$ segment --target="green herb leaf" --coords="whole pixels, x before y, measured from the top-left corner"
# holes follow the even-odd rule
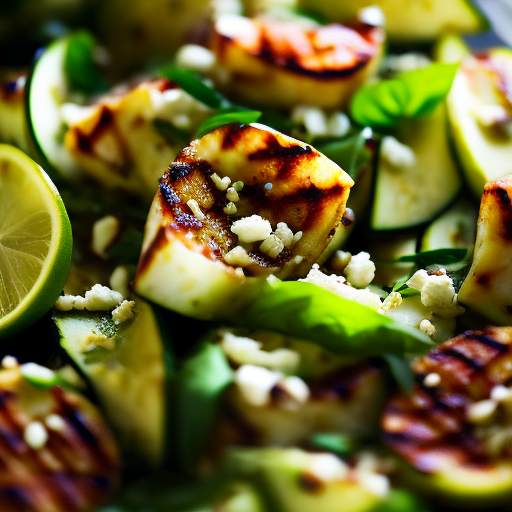
[[[371,152],[367,146],[368,139],[372,137],[372,130],[369,128],[365,128],[354,133],[352,133],[342,138],[328,141],[313,141],[315,148],[337,164],[349,174],[351,178],[356,179],[361,169],[370,163],[372,156]]]
[[[402,390],[408,394],[412,393],[414,386],[414,374],[409,362],[402,357],[399,357],[393,354],[387,353],[381,355],[387,364],[390,370],[391,374]]]
[[[368,307],[336,295],[313,284],[302,282],[286,282],[276,281],[266,285],[251,304],[234,320],[247,327],[267,329],[313,342],[325,349],[340,355],[375,356],[390,353],[400,356],[407,353],[420,354],[428,350],[433,344],[429,337],[417,329],[400,323]]]
[[[316,448],[338,454],[346,454],[352,452],[354,449],[354,444],[352,440],[345,435],[334,433],[316,433],[311,436],[309,440]]]
[[[369,126],[373,128],[388,129],[396,127],[401,119],[421,117],[431,114],[449,92],[458,65],[434,63],[427,67],[420,69],[403,73],[394,78],[364,86],[357,91],[351,102],[350,109],[351,115],[356,122],[364,126]]]
[[[377,505],[376,508],[372,509],[372,512],[433,512],[433,510],[424,503],[421,498],[418,497],[409,491],[400,489],[393,489],[385,501]]]
[[[199,101],[213,109],[221,108],[225,103],[223,96],[217,91],[203,82],[197,73],[188,69],[174,66],[166,66],[159,71],[161,75],[177,84],[185,91]]]
[[[174,414],[177,461],[181,469],[187,472],[193,469],[203,454],[211,434],[219,403],[222,394],[226,388],[233,380],[233,373],[220,346],[205,342],[200,345],[197,351],[185,360],[176,377],[175,386],[175,405]]]
[[[80,31],[73,34],[69,37],[67,49],[64,61],[64,67],[70,88],[90,94],[100,91],[106,88],[106,83],[98,65],[93,58],[93,53],[97,45],[93,36],[88,31]]]
[[[428,266],[436,264],[441,265],[449,265],[463,261],[467,255],[467,249],[455,248],[449,248],[445,249],[437,249],[400,257],[397,261],[404,262],[413,262],[421,268],[425,268]]]
[[[110,247],[106,251],[109,258],[116,261],[116,263],[121,264],[132,263],[137,264],[141,251],[144,233],[133,227],[130,226],[124,230],[118,240]]]
[[[392,291],[398,291],[404,297],[410,296],[419,295],[421,292],[410,287],[405,284],[409,280],[410,276],[406,276],[395,283],[392,289]]]
[[[259,120],[263,113],[259,111],[231,111],[229,112],[222,112],[209,118],[201,124],[196,133],[196,137],[199,138],[221,126],[232,123],[245,124],[250,124]]]

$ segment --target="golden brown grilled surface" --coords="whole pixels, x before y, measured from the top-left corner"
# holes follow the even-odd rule
[[[114,440],[99,413],[91,404],[79,395],[56,386],[50,389],[36,389],[22,377],[18,368],[0,371],[0,511],[5,512],[80,512],[91,511],[111,498],[118,486],[120,477],[120,459]],[[49,438],[42,448],[34,449],[25,441],[26,426],[36,421],[45,425],[50,415],[56,415],[63,420],[61,427],[56,430],[46,427]]]
[[[350,27],[337,24],[328,25],[308,30],[294,22],[268,19],[252,19],[240,17],[221,17],[216,24],[211,45],[220,65],[230,72],[231,77],[227,88],[245,100],[282,107],[292,106],[303,103],[330,108],[343,106],[358,86],[376,72],[382,49],[384,34],[382,28],[359,23]]]
[[[483,440],[478,435],[474,424],[469,421],[467,414],[472,405],[483,400],[489,399],[491,391],[496,385],[510,385],[512,381],[512,327],[488,327],[481,331],[469,331],[437,347],[414,365],[416,384],[412,395],[398,394],[388,402],[383,419],[383,428],[387,444],[417,470],[432,474],[453,467],[484,469],[492,463]],[[429,387],[423,380],[430,373],[439,374],[440,385]]]

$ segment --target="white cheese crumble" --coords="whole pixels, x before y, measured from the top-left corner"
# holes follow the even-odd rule
[[[266,406],[270,401],[270,394],[272,389],[279,381],[282,377],[282,373],[269,370],[260,366],[248,365],[242,365],[235,373],[235,382],[244,400],[251,405],[258,407]]]
[[[24,430],[23,437],[27,445],[34,450],[38,450],[44,447],[47,442],[49,438],[48,433],[46,429],[42,423],[38,421],[34,421],[29,423]]]
[[[123,296],[118,292],[114,291],[107,287],[96,283],[89,291],[86,291],[84,297],[80,296],[66,295],[60,296],[55,305],[56,309],[63,311],[69,311],[73,309],[82,310],[86,309],[90,311],[103,311],[108,310],[116,306],[122,302]]]
[[[467,411],[467,417],[470,422],[475,423],[483,423],[487,421],[492,418],[497,408],[497,404],[494,400],[488,399],[474,403],[470,405]]]
[[[227,331],[222,334],[221,348],[230,360],[239,365],[247,364],[251,365],[260,366],[287,374],[293,373],[299,367],[300,361],[300,355],[295,351],[285,348],[281,348],[270,351],[261,350],[262,344],[250,338],[238,336]]]
[[[419,327],[420,330],[429,336],[433,336],[436,332],[436,328],[435,327],[430,320],[425,318],[426,319],[421,320]]]
[[[176,62],[178,66],[182,66],[202,73],[208,73],[214,69],[216,62],[216,57],[214,53],[205,47],[193,44],[187,44],[179,48],[176,54]]]
[[[383,312],[387,312],[398,307],[402,304],[402,297],[400,293],[395,291],[389,294],[384,300],[382,307]]]
[[[241,246],[237,246],[224,255],[224,259],[228,264],[241,267],[245,267],[250,265],[254,262],[245,249]]]
[[[187,201],[187,204],[196,218],[201,221],[205,219],[205,216],[200,207],[196,199],[191,199]]]
[[[55,373],[51,370],[45,367],[35,363],[32,362],[21,365],[20,370],[21,374],[26,378],[39,380],[44,381],[53,381],[55,378]]]
[[[119,221],[114,215],[108,215],[95,222],[92,229],[92,249],[95,254],[104,259],[108,259],[107,250],[114,242],[120,233],[121,226]]]
[[[215,28],[218,33],[231,38],[237,39],[250,40],[258,37],[258,30],[252,20],[246,17],[233,14],[226,14],[216,19]]]
[[[369,472],[360,472],[358,475],[358,480],[361,486],[376,496],[384,498],[389,494],[390,489],[390,485],[389,478],[386,476],[381,474]]]
[[[491,399],[497,402],[507,402],[512,401],[512,389],[509,388],[502,385],[497,385],[493,387],[490,395]]]
[[[368,289],[357,289],[347,285],[344,277],[333,274],[327,275],[320,271],[318,264],[314,264],[307,276],[299,281],[312,283],[340,296],[367,306],[378,311],[382,306],[382,302],[379,296]]]
[[[214,173],[210,176],[210,178],[218,189],[222,191],[227,190],[231,183],[231,179],[227,176],[226,176],[221,179],[218,174]]]
[[[1,362],[1,366],[6,369],[13,369],[18,367],[19,365],[18,361],[15,357],[11,356],[4,356]]]
[[[47,428],[54,431],[59,432],[64,431],[66,427],[66,423],[64,419],[60,415],[56,414],[50,414],[45,418],[44,422]]]
[[[274,234],[282,241],[285,247],[290,247],[292,244],[294,235],[292,231],[285,222],[279,222],[276,227]]]
[[[346,135],[349,131],[351,126],[350,121],[347,115],[342,112],[337,111],[330,115],[327,121],[327,135],[335,137],[342,137]]]
[[[357,18],[360,22],[377,27],[381,27],[385,26],[386,19],[384,14],[381,8],[377,5],[373,5],[368,7],[360,9],[357,13]]]
[[[343,480],[347,478],[349,473],[349,466],[333,454],[327,453],[311,454],[311,462],[308,466],[307,471],[323,482],[329,482],[339,480]]]
[[[135,302],[133,301],[124,300],[119,306],[112,311],[112,318],[117,325],[127,321],[133,318],[135,314]]]
[[[299,124],[303,124],[307,134],[311,138],[328,135],[328,131],[327,118],[324,111],[317,107],[313,107],[305,105],[298,105],[291,111],[291,118],[294,123]]]
[[[447,274],[435,275],[429,275],[426,270],[421,269],[415,272],[415,274],[407,281],[407,285],[412,288],[421,292],[421,301],[423,305],[438,315],[444,318],[453,318],[463,313],[465,309],[457,304],[457,295],[454,288],[452,279]]]
[[[285,246],[282,240],[277,236],[272,234],[262,242],[260,246],[260,250],[272,258],[276,258],[283,250]]]
[[[437,373],[430,373],[425,376],[423,383],[426,387],[434,387],[438,386],[441,382],[441,378],[439,374]]]
[[[304,380],[297,376],[290,376],[286,377],[279,382],[280,387],[296,402],[300,404],[306,403],[310,396],[310,391],[308,386]]]
[[[253,215],[249,217],[244,217],[234,222],[231,227],[231,231],[236,234],[242,243],[250,243],[264,240],[269,237],[272,232],[272,228],[270,222],[258,215]]]
[[[374,263],[370,259],[369,253],[365,252],[360,252],[359,254],[353,255],[344,270],[344,274],[351,285],[357,288],[364,288],[368,286],[374,278],[376,268]]]
[[[404,168],[410,168],[414,166],[416,162],[416,156],[413,150],[400,142],[394,136],[385,136],[382,141],[381,146],[381,157],[394,167],[399,169]]]

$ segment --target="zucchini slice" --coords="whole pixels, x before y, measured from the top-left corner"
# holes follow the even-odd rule
[[[449,147],[447,132],[445,106],[441,105],[432,115],[424,119],[404,122],[398,129],[397,139],[412,149],[417,161],[411,168],[396,168],[386,161],[381,154],[377,171],[374,202],[371,217],[371,228],[377,231],[407,229],[424,224],[432,220],[447,208],[456,199],[461,187],[461,179]]]

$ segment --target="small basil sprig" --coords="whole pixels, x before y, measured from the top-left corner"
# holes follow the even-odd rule
[[[459,248],[446,248],[444,249],[437,249],[403,256],[398,259],[399,262],[413,262],[420,268],[425,268],[432,265],[448,265],[464,261],[468,253],[467,249]]]
[[[348,437],[342,434],[326,432],[328,433],[315,433],[309,438],[309,442],[316,448],[341,455],[353,452],[355,448],[354,442]]]
[[[381,356],[388,353],[400,356],[407,353],[414,354],[421,354],[427,351],[433,344],[429,337],[417,329],[398,322],[366,306],[339,296],[311,283],[299,282],[283,282],[278,280],[264,286],[254,301],[247,306],[234,320],[247,327],[266,329],[310,341],[336,354],[363,356]]]
[[[196,137],[199,138],[224,125],[233,123],[242,124],[250,124],[259,120],[262,115],[260,111],[241,110],[239,111],[221,112],[209,118],[201,124],[196,133]]]
[[[422,117],[431,114],[447,95],[451,87],[457,68],[457,64],[443,64],[435,63],[424,68],[402,73],[396,77],[361,87],[353,97],[350,106],[350,112],[353,119],[361,125],[379,129],[392,129],[403,119]]]
[[[64,69],[71,89],[80,91],[89,94],[95,93],[105,89],[107,84],[101,72],[100,68],[93,58],[97,44],[95,39],[88,31],[79,31],[69,36],[64,62]]]

